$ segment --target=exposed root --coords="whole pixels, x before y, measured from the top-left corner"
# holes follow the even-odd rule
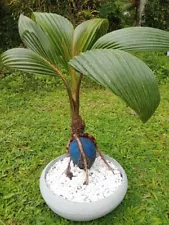
[[[70,140],[69,140],[67,145],[66,148],[66,154],[68,157],[69,153],[70,143]]]
[[[103,153],[102,152],[98,147],[96,144],[96,148],[101,158],[107,166],[113,173],[114,175],[114,170],[109,164],[104,157]]]
[[[66,172],[66,176],[70,179],[72,179],[73,176],[73,172],[72,174],[70,164],[71,162],[71,158],[70,158],[67,168],[65,174]]]
[[[72,142],[73,138],[71,137],[68,142],[67,146],[66,147],[66,151],[67,157],[69,155],[69,151],[71,142]]]
[[[92,140],[96,147],[96,149],[98,152],[101,158],[110,170],[114,173],[114,170],[113,169],[108,163],[104,157],[103,153],[102,152],[98,147],[96,141],[96,139],[91,135],[87,133],[84,133],[80,136],[86,137]]]
[[[79,138],[75,133],[74,135],[73,135],[76,140],[79,147],[79,149],[83,158],[84,166],[86,174],[86,179],[84,184],[88,185],[89,181],[88,171],[87,166],[87,161],[83,148],[82,144]]]

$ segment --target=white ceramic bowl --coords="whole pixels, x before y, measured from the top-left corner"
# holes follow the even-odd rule
[[[107,156],[105,156],[105,160],[106,159],[113,162],[116,167],[118,168],[121,173],[123,178],[122,183],[114,193],[103,199],[97,200],[99,201],[85,203],[73,202],[69,200],[66,200],[54,194],[53,193],[49,188],[46,183],[46,175],[52,166],[58,161],[67,156],[63,155],[59,157],[50,162],[45,168],[42,173],[40,179],[40,190],[43,197],[45,201],[51,210],[64,218],[75,221],[88,221],[102,217],[109,213],[119,205],[123,199],[127,191],[127,187],[128,183],[126,174],[124,170],[117,161]]]

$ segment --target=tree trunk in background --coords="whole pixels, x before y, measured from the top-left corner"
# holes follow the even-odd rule
[[[141,0],[137,1],[137,7],[139,8],[136,9],[137,11],[136,15],[137,13],[136,17],[137,16],[136,24],[137,26],[141,26],[142,22],[142,16],[144,12],[145,6],[147,2],[147,0]]]

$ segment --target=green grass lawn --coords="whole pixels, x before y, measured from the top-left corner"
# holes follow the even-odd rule
[[[22,79],[15,75],[2,79],[0,83],[0,197],[0,225],[9,225],[72,225],[76,223],[64,219],[54,214],[45,204],[40,194],[39,187],[39,178],[42,171],[46,164],[53,159],[61,154],[65,153],[65,147],[69,137],[70,131],[69,108],[66,94],[59,81],[52,82],[52,79],[46,79],[34,77],[32,78],[23,76]],[[81,113],[87,124],[86,131],[92,134],[96,137],[99,146],[104,153],[116,159],[124,168],[128,176],[129,184],[127,195],[121,205],[111,213],[101,219],[89,222],[76,222],[77,225],[93,224],[112,225],[169,225],[169,82],[160,85],[161,97],[161,104],[155,114],[146,124],[142,124],[132,110],[114,96],[108,91],[92,83],[85,82],[81,95]]]

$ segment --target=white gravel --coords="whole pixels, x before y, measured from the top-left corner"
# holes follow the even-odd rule
[[[104,198],[110,195],[121,185],[122,179],[121,175],[119,171],[112,162],[108,162],[114,170],[114,175],[111,169],[110,171],[100,157],[97,157],[93,165],[89,171],[89,184],[84,186],[85,176],[85,171],[80,169],[76,166],[71,163],[71,171],[74,175],[71,181],[65,174],[65,171],[69,162],[69,158],[65,158],[61,161],[57,161],[49,171],[46,176],[46,181],[48,186],[52,192],[56,195],[75,202],[91,202],[99,200]]]

